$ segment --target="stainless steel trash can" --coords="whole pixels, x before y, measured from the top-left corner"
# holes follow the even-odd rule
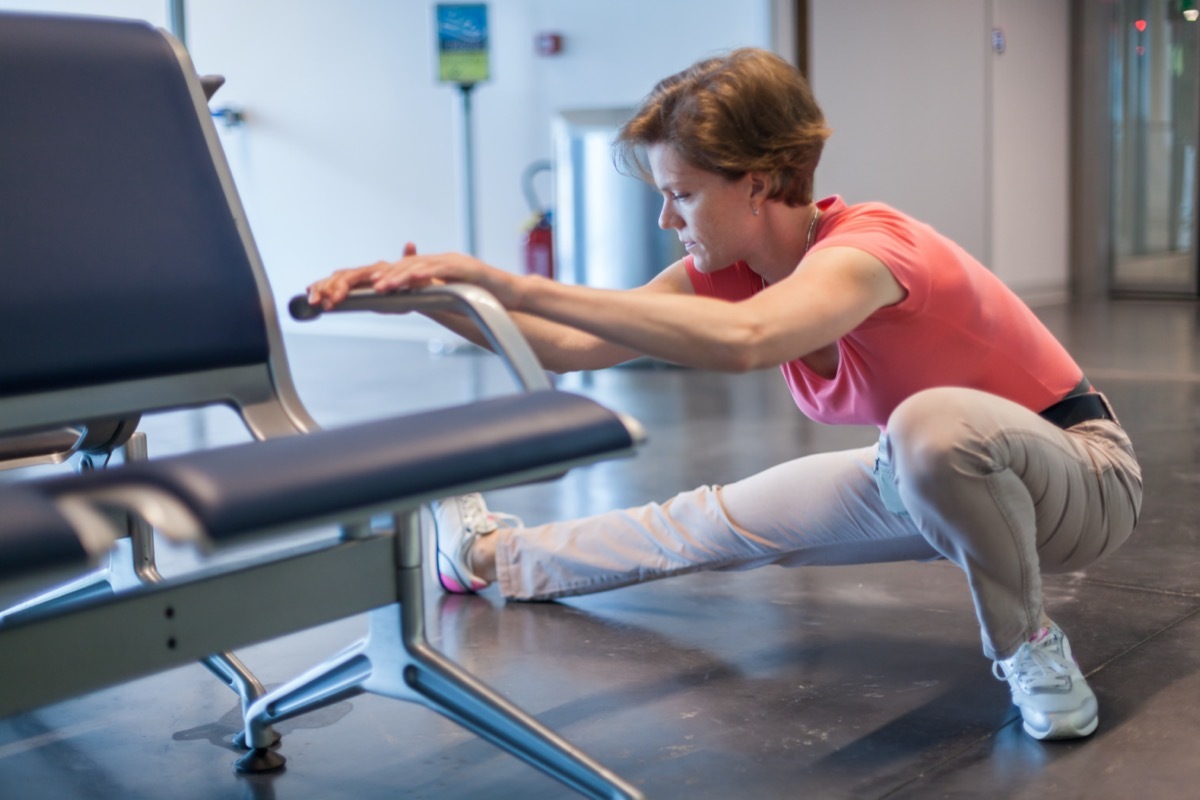
[[[633,288],[647,282],[662,269],[685,255],[676,233],[658,228],[661,196],[653,186],[637,178],[619,173],[613,163],[612,144],[619,128],[633,113],[633,109],[587,109],[560,112],[553,121],[555,188],[555,260],[557,276],[564,282],[603,288]]]

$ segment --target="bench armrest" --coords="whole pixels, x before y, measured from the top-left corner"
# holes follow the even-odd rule
[[[395,314],[399,313],[450,310],[464,312],[470,317],[524,390],[531,391],[551,388],[551,383],[543,367],[507,312],[494,296],[482,288],[467,284],[446,284],[405,292],[379,294],[369,291],[353,292],[331,312],[309,303],[305,295],[297,295],[289,301],[289,312],[294,319],[301,321],[313,320],[325,313],[369,311]]]

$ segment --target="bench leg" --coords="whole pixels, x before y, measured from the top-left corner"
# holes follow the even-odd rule
[[[106,568],[96,572],[90,573],[5,609],[0,609],[0,624],[15,622],[44,613],[49,613],[57,609],[111,595],[114,591],[110,578],[110,570]],[[117,548],[109,558],[121,557],[120,548],[125,542],[118,541]]]
[[[272,724],[364,692],[419,703],[441,714],[584,795],[596,798],[642,798],[640,791],[598,763],[463,670],[429,645],[426,636],[419,524],[416,512],[396,521],[398,603],[369,611],[367,637],[331,660],[255,701],[247,717],[245,737],[254,749],[238,763],[238,770],[250,772],[280,769],[283,757],[268,750],[262,730]]]
[[[153,529],[140,518],[130,515],[127,522],[128,537],[117,541],[104,568],[0,611],[0,623],[11,622],[143,586],[162,582],[163,578],[157,569]],[[221,652],[206,657],[200,662],[239,696],[243,716],[255,700],[266,693],[263,685],[232,652]],[[124,462],[145,461],[148,457],[145,433],[136,432],[121,449]],[[234,745],[246,747],[240,732],[234,739]],[[278,740],[278,736],[270,730],[260,735]]]
[[[236,770],[246,773],[262,773],[281,769],[287,760],[281,755],[268,749],[279,740],[272,726],[276,723],[295,717],[357,695],[366,691],[364,684],[372,669],[371,660],[363,653],[366,643],[364,639],[338,655],[259,698],[250,706],[245,715],[244,742],[251,751],[237,761]]]

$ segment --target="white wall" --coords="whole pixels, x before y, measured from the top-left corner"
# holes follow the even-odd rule
[[[168,3],[164,0],[0,0],[0,11],[27,11],[37,13],[52,13],[77,14],[95,16],[109,16],[134,19],[143,19],[162,26],[167,25]]]
[[[815,93],[834,132],[817,173],[818,194],[841,194],[850,202],[879,199],[933,224],[979,258],[985,257],[984,189],[986,166],[983,145],[985,133],[984,50],[985,17],[982,0],[905,0],[899,3],[870,0],[810,0],[810,76]]]
[[[882,200],[925,220],[960,243],[1020,293],[1032,300],[1063,297],[1068,283],[1068,208],[1069,52],[1068,0],[908,0],[886,3],[875,0],[810,0],[810,78],[834,133],[818,171],[817,192],[842,194],[849,201]],[[1003,28],[1008,46],[1002,55],[992,52],[992,27]]]
[[[992,24],[1004,30],[1006,53],[988,58],[992,68],[991,145],[991,266],[998,275],[1030,301],[1062,299],[1069,284],[1070,39],[1068,0],[992,0]]]

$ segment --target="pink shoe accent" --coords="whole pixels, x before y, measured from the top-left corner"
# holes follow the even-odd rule
[[[439,582],[445,591],[455,594],[472,594],[486,587],[486,583],[481,581],[477,582],[472,582],[470,588],[465,587],[455,577],[439,573]]]

